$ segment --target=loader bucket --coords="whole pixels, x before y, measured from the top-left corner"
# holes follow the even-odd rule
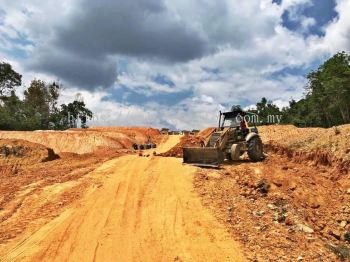
[[[219,167],[219,166],[224,160],[224,156],[223,152],[218,149],[214,147],[203,147],[201,148],[183,148],[183,163],[191,164],[196,166],[209,167]]]

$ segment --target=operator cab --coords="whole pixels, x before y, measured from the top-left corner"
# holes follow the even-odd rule
[[[220,111],[220,115],[219,126],[221,130],[228,127],[235,128],[238,130],[243,130],[248,129],[248,124],[246,121],[244,116],[247,115],[244,111],[240,110],[237,110],[228,112],[221,113]],[[221,124],[221,119],[223,115],[223,120]]]
[[[220,112],[219,123],[219,130],[222,130],[221,131],[225,128],[233,128],[237,130],[235,131],[240,131],[245,135],[251,132],[258,134],[258,130],[255,126],[251,128],[250,129],[246,119],[251,119],[255,114],[248,112],[243,111],[240,107],[234,107],[233,106],[232,111],[226,112]]]
[[[239,127],[241,123],[240,122],[236,117],[234,118],[227,118],[225,117],[221,127]]]

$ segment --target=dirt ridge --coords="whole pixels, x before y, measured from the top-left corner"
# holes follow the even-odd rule
[[[321,165],[334,168],[334,172],[335,171],[343,175],[347,174],[350,170],[350,160],[345,160],[340,157],[338,157],[331,153],[319,148],[307,151],[294,149],[280,144],[275,142],[270,142],[264,145],[264,149],[268,152],[270,151],[279,155],[284,155],[288,157],[292,161],[296,163],[308,162],[312,162],[315,166],[317,165]]]

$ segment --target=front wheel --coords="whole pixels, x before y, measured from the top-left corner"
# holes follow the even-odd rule
[[[247,145],[248,147],[248,148],[247,152],[250,159],[255,162],[257,161],[261,161],[264,157],[263,150],[263,146],[261,138],[259,136],[255,136],[249,140]]]

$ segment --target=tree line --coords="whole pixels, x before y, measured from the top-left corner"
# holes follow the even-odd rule
[[[67,104],[58,105],[58,101],[62,88],[60,84],[55,82],[47,83],[45,81],[34,79],[25,90],[21,100],[16,93],[16,89],[22,85],[22,76],[14,70],[10,64],[1,61],[0,66],[0,130],[62,130],[77,126],[78,119],[80,121],[82,129],[87,127],[87,120],[93,117],[92,112],[88,109],[83,101],[76,100]]]
[[[268,99],[264,98],[256,104],[256,108],[248,111],[259,115],[259,118],[264,120],[261,124],[269,124],[267,120],[269,115],[281,115],[281,124],[292,124],[301,127],[329,127],[343,124],[350,123],[350,55],[345,52],[339,52],[326,61],[315,70],[307,74],[307,84],[304,97],[298,101],[293,100],[289,101],[289,106],[280,109]]]

